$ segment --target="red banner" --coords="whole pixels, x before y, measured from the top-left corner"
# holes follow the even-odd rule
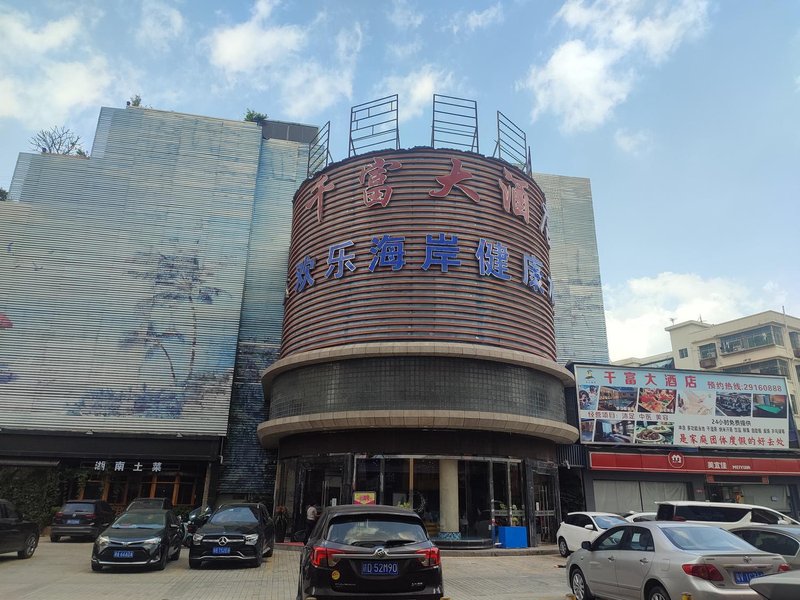
[[[589,452],[590,468],[596,470],[704,473],[723,473],[781,475],[800,475],[800,459],[790,458],[755,458],[724,456],[704,456],[688,455],[675,451],[663,454],[645,454]]]

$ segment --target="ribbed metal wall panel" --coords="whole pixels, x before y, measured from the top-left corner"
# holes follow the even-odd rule
[[[308,145],[301,143],[271,139],[262,141],[254,204],[238,342],[227,446],[224,452],[224,467],[218,485],[218,493],[270,495],[274,485],[276,455],[274,451],[267,451],[254,439],[257,425],[266,419],[268,414],[259,373],[277,359],[280,347],[286,270],[291,232],[292,200],[295,192],[306,176]]]
[[[551,238],[550,263],[554,288],[555,314],[555,333],[557,348],[557,362],[564,364],[571,360],[608,363],[608,347],[590,179],[535,173],[532,177],[541,187],[547,199]]]
[[[261,135],[255,124],[143,109],[103,109],[98,123],[97,154],[90,159],[43,154],[22,156],[12,184],[22,203],[0,203],[0,323],[8,323],[0,332],[0,426],[21,429],[225,435],[226,431]]]

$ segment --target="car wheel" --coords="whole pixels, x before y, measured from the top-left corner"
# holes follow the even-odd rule
[[[27,559],[31,557],[34,553],[38,544],[38,535],[31,533],[27,538],[25,542],[24,548],[18,552],[18,557],[22,559]]]
[[[180,557],[181,550],[181,546],[180,543],[177,547],[177,549],[174,554],[172,554],[169,558],[169,560],[173,561],[177,561]]]
[[[267,558],[269,558],[273,556],[274,550],[274,541],[273,543],[269,548],[264,555]]]
[[[650,589],[646,600],[670,600],[670,596],[664,588],[659,585],[657,585]]]
[[[102,571],[103,567],[101,565],[93,563],[91,563],[91,570],[94,572],[98,572]]]
[[[570,586],[577,600],[592,600],[594,598],[589,589],[582,572],[579,568],[575,568],[572,572],[570,579]]]
[[[296,600],[304,600],[302,592],[302,587],[303,573],[301,568],[298,579],[298,588]]]
[[[255,557],[252,562],[251,565],[252,567],[257,568],[261,566],[263,562],[263,549],[259,549],[261,550],[256,550]]]
[[[563,537],[558,539],[558,546],[559,552],[562,557],[567,557],[570,553],[569,549],[566,542]]]
[[[57,543],[60,541],[61,537],[62,536],[50,534],[50,541],[53,543]]]
[[[161,558],[154,568],[160,571],[165,570],[167,562],[169,558],[169,553],[168,548],[163,550]]]
[[[189,565],[190,569],[197,569],[201,568],[202,564],[202,561],[197,559],[191,559],[190,557],[189,561]]]

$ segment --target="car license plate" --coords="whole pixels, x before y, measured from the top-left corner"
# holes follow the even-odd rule
[[[117,550],[113,552],[113,557],[116,558],[133,558],[134,554],[135,553],[131,550]]]
[[[747,584],[753,579],[764,575],[764,573],[760,571],[754,571],[750,572],[735,572],[734,577],[735,583],[740,584]]]
[[[212,554],[217,555],[229,555],[231,551],[231,548],[226,546],[225,547],[219,546],[215,546],[212,550]]]
[[[80,520],[78,519],[68,519],[66,522],[66,524],[71,525],[75,525],[80,524]]]
[[[399,571],[398,564],[397,562],[380,561],[366,561],[362,563],[361,570],[361,575],[368,576],[397,575]]]

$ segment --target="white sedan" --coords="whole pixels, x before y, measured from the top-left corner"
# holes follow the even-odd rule
[[[566,557],[573,551],[579,549],[584,541],[592,541],[607,529],[614,526],[628,523],[621,516],[612,513],[598,512],[573,512],[568,514],[560,526],[556,535],[561,556]]]

